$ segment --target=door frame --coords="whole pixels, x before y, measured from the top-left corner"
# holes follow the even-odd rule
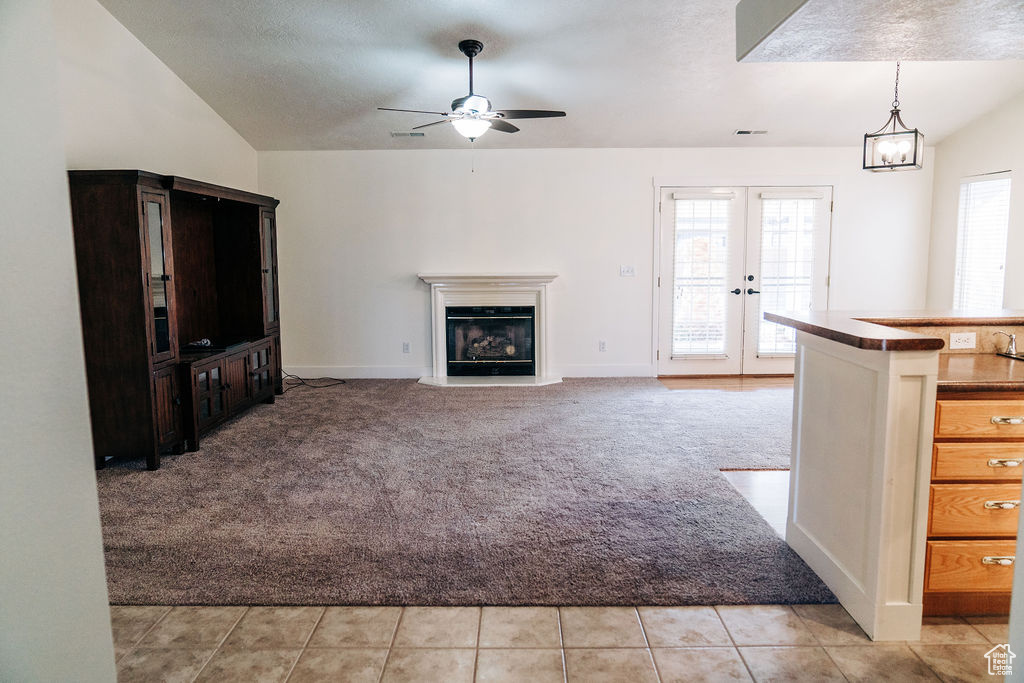
[[[832,206],[829,247],[827,257],[831,274],[832,257],[837,211],[841,197],[839,176],[827,174],[808,175],[756,175],[652,176],[653,247],[652,290],[651,299],[652,321],[650,339],[650,363],[655,377],[659,376],[659,367],[660,295],[662,244],[662,227],[660,200],[662,192],[666,187],[706,187],[715,186],[738,187],[785,187],[832,186]],[[830,308],[831,292],[830,286],[826,306]]]

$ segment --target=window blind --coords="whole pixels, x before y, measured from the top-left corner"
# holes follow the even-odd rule
[[[956,262],[954,286],[954,309],[984,311],[1002,307],[1008,226],[1011,179],[1006,173],[962,182],[960,188]]]

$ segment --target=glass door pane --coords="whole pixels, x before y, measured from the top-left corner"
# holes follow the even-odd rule
[[[672,358],[678,358],[693,355],[721,355],[725,353],[727,327],[727,297],[726,280],[728,273],[729,229],[729,199],[676,199],[675,203],[673,291],[673,315]]]
[[[795,354],[795,329],[765,321],[763,315],[765,311],[810,311],[812,299],[816,200],[806,199],[762,199],[762,209],[760,263],[759,332],[757,346],[759,355]]]

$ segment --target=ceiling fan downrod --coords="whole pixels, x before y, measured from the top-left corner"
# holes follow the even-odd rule
[[[458,47],[461,52],[469,58],[469,95],[474,95],[473,82],[473,59],[483,50],[483,45],[480,41],[472,39],[459,41]]]

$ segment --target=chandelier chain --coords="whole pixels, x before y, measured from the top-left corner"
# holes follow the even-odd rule
[[[898,110],[899,108],[898,85],[900,68],[900,63],[901,62],[897,61],[896,66],[896,74],[894,92],[894,99],[892,105],[894,110]]]

